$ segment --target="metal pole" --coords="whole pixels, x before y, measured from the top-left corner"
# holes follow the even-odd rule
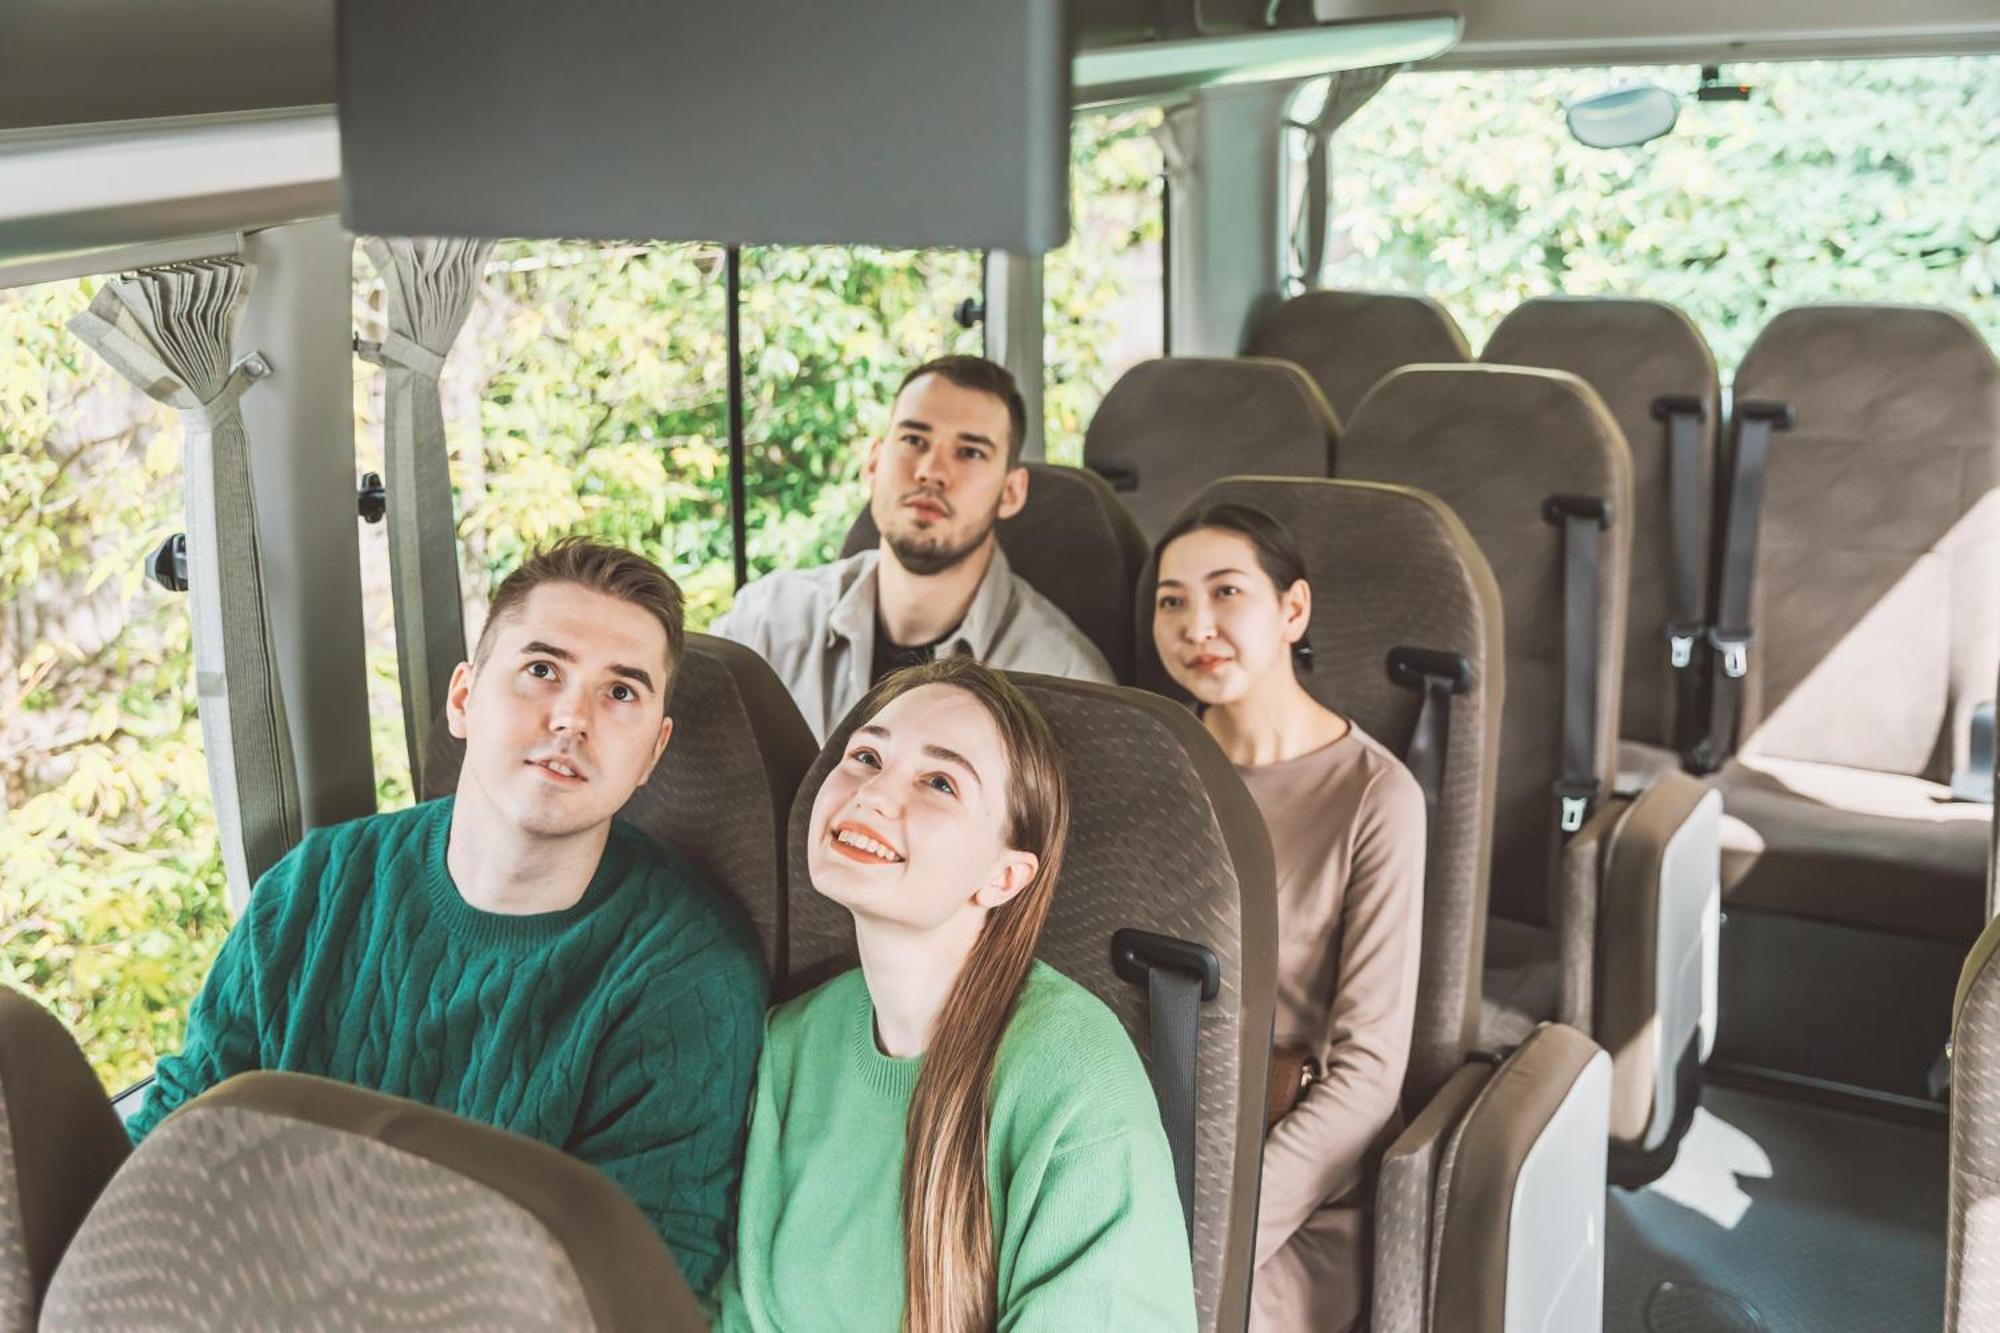
[[[725,268],[726,288],[727,336],[728,467],[734,586],[739,589],[748,581],[747,553],[746,466],[741,335],[741,250],[738,245],[727,246]]]

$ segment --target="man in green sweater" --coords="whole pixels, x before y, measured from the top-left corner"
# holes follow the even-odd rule
[[[606,1172],[657,1226],[694,1291],[705,1291],[725,1266],[766,988],[754,935],[686,862],[612,817],[653,771],[674,729],[663,704],[683,647],[681,591],[655,564],[617,548],[573,540],[533,557],[502,582],[471,662],[457,667],[447,701],[448,726],[467,746],[455,796],[313,832],[261,879],[194,1005],[183,1050],[159,1063],[156,1083],[128,1127],[135,1143],[180,1104],[240,1071],[267,1069],[316,1074],[428,1104],[557,1146]]]

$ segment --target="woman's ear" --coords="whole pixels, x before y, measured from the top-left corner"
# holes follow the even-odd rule
[[[1039,868],[1039,856],[1030,852],[1004,850],[991,877],[974,892],[973,902],[982,908],[991,909],[1007,904],[1032,882]]]
[[[1302,578],[1297,580],[1281,595],[1280,604],[1283,629],[1288,643],[1296,644],[1305,636],[1309,627],[1312,613],[1312,595],[1309,583]]]

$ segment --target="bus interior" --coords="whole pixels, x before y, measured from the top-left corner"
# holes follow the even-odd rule
[[[1623,0],[1022,0],[1013,4],[748,0],[714,8],[351,0],[11,0],[0,29],[0,331],[0,466],[16,536],[0,552],[0,743],[8,801],[0,889],[0,1327],[60,1328],[64,1281],[124,1293],[129,1327],[219,1326],[287,1251],[247,1240],[212,1201],[229,1155],[142,1170],[97,1107],[170,1049],[199,975],[169,971],[164,936],[129,934],[146,898],[209,952],[256,878],[311,829],[452,791],[461,755],[438,715],[498,569],[564,531],[627,532],[685,583],[696,631],[752,576],[873,547],[849,457],[786,447],[788,439],[860,419],[906,352],[982,351],[1014,372],[1029,403],[1030,504],[999,531],[1010,564],[1104,652],[1117,689],[1027,678],[1071,765],[1077,823],[1042,955],[1105,999],[1149,1061],[1176,1154],[1202,1329],[1243,1329],[1248,1316],[1278,937],[1269,842],[1242,785],[1170,683],[1150,643],[1152,543],[1191,504],[1241,500],[1299,535],[1315,589],[1313,691],[1406,758],[1429,810],[1421,979],[1401,1131],[1375,1168],[1369,1327],[1379,1333],[1859,1333],[2000,1328],[2000,977],[1992,812],[2000,626],[2000,243],[1990,198],[1943,195],[1983,266],[1961,295],[1851,296],[1871,230],[1916,225],[1871,193],[1749,200],[1816,236],[1803,299],[1746,285],[1727,329],[1676,287],[1620,288],[1617,251],[1677,231],[1733,239],[1696,208],[1627,215],[1584,288],[1520,286],[1534,241],[1410,229],[1429,188],[1548,168],[1548,139],[1432,179],[1433,152],[1475,129],[1443,81],[1541,71],[1567,92],[1524,111],[1615,170],[1566,174],[1563,189],[1602,202],[1709,109],[1761,99],[1749,70],[1958,61],[1968,160],[2000,157],[2000,7],[1989,1]],[[700,863],[756,923],[778,995],[852,961],[852,930],[803,884],[797,811],[826,765],[755,653],[695,632],[673,701],[677,741],[626,815]],[[521,1327],[706,1327],[680,1279],[591,1253],[590,1184],[555,1187],[479,1126],[401,1121],[253,1087],[220,1109],[300,1118],[426,1157],[421,1170],[536,1199],[584,1304],[521,1310]],[[244,1215],[324,1255],[368,1230],[367,1193],[272,1188]],[[646,342],[567,304],[588,272],[649,320],[692,291],[689,332]],[[138,1035],[118,1064],[73,1046],[89,987]],[[1456,311],[1420,284],[1446,257],[1492,286]],[[136,604],[173,607],[176,650],[118,638]],[[613,492],[689,504],[687,521],[631,528]],[[1075,184],[1117,175],[1143,215],[1101,217]],[[681,395],[713,407],[696,426],[636,407]],[[820,346],[778,339],[839,303]],[[58,923],[49,885],[75,880],[86,904]],[[1065,259],[1073,234],[1145,241]],[[432,1271],[403,1255],[418,1285],[503,1279]],[[159,696],[179,710],[153,730],[127,720]],[[130,846],[149,819],[180,830],[142,854]],[[506,437],[511,474],[478,449],[481,431]]]

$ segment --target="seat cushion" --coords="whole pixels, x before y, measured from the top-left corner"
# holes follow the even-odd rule
[[[1682,770],[1680,757],[1670,749],[1646,742],[1620,739],[1617,749],[1617,776],[1614,790],[1621,793],[1636,793],[1648,787],[1664,775]]]
[[[1797,760],[1755,757],[1730,762],[1718,776],[1726,805],[1721,835],[1723,885],[1726,905],[1779,911],[1843,924],[1970,944],[1984,925],[1986,865],[1991,812],[1990,806],[1951,802],[1945,787],[1914,777]]]
[[[1559,1006],[1561,973],[1557,936],[1553,930],[1498,917],[1488,917],[1486,961],[1481,1010],[1479,1047],[1489,1051],[1510,1049],[1521,1044],[1540,1022],[1553,1020]]]

